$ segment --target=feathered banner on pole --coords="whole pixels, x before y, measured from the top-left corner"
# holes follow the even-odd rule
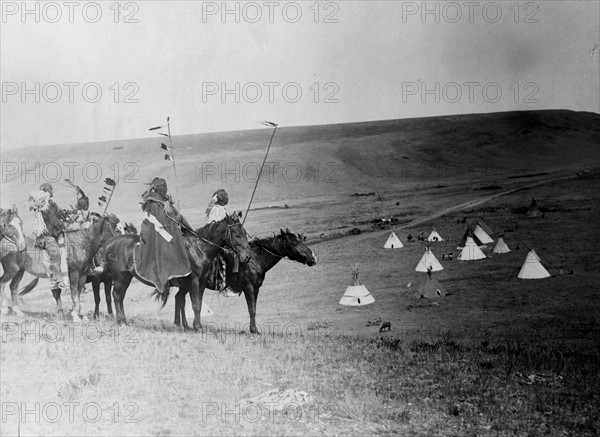
[[[105,182],[106,186],[104,187],[104,191],[107,191],[109,194],[108,200],[106,195],[100,195],[98,204],[101,208],[104,205],[103,215],[106,214],[110,201],[112,198],[114,191],[116,187],[116,182],[111,178],[105,178]]]
[[[268,147],[259,172],[247,209],[242,221],[242,225],[244,224],[246,219],[258,185],[268,154],[276,131],[278,127],[278,124],[270,121],[265,120],[260,122],[260,123],[268,127],[273,127],[274,129],[271,135]]]
[[[167,133],[161,132],[156,132],[162,136],[168,137],[169,141],[169,145],[161,142],[160,146],[162,150],[169,151],[170,153],[164,155],[164,159],[172,162],[175,179],[176,195],[177,204],[177,208],[180,209],[179,194],[177,177],[176,166],[175,158],[173,149],[171,133],[170,126],[170,117],[167,117],[167,123],[166,127],[167,129]],[[165,128],[165,126],[157,126],[149,129],[151,131],[161,130]]]

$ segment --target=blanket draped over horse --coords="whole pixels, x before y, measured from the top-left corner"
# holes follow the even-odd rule
[[[165,194],[156,191],[152,191],[145,196],[142,208],[145,213],[145,218],[141,226],[140,236],[141,240],[135,251],[134,259],[136,272],[140,277],[153,284],[162,292],[166,290],[168,281],[174,278],[188,276],[192,270],[180,229],[181,216],[172,204],[169,197]]]

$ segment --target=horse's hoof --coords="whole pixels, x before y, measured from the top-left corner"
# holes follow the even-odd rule
[[[13,307],[12,310],[13,311],[15,315],[20,316],[24,316],[24,313],[17,307]]]
[[[81,322],[81,319],[78,314],[74,313],[71,313],[73,322]]]
[[[83,323],[89,323],[89,319],[87,315],[83,315],[82,319]]]

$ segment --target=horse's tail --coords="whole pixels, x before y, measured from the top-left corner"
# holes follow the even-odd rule
[[[27,285],[19,292],[19,296],[22,296],[28,293],[33,290],[36,286],[39,280],[40,279],[36,277]]]
[[[162,304],[160,308],[162,310],[165,306],[168,300],[169,295],[170,293],[168,288],[165,292],[160,292],[156,287],[152,293],[152,297],[154,297],[156,301],[162,300]]]

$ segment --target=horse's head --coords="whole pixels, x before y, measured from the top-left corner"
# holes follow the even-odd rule
[[[224,238],[226,246],[234,251],[239,257],[241,262],[246,263],[250,261],[251,257],[251,250],[247,239],[247,235],[240,220],[241,214],[233,212],[235,213],[231,215],[227,215],[223,220],[228,226]]]
[[[287,228],[286,231],[280,230],[280,235],[275,237],[281,241],[281,248],[283,253],[291,260],[299,262],[313,267],[316,263],[316,257],[312,250],[305,244],[306,237],[302,235],[297,235],[293,233]]]
[[[122,224],[117,216],[113,214],[107,214],[103,216],[102,215],[101,219],[96,221],[95,224],[101,226],[101,233],[104,238],[110,238],[124,233]]]
[[[0,224],[1,232],[7,240],[13,243],[19,251],[24,250],[26,247],[25,237],[22,228],[23,222],[18,213],[18,208],[13,204],[12,208],[0,211]]]
[[[126,223],[124,227],[124,233],[129,234],[138,234],[138,233],[137,229],[133,223]]]

